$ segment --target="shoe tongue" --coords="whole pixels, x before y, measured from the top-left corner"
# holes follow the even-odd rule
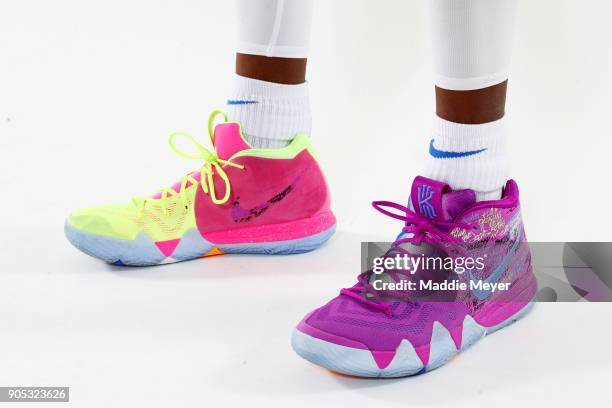
[[[473,190],[467,189],[465,190],[453,191],[448,184],[426,178],[421,176],[417,176],[413,183],[411,191],[411,203],[413,209],[416,213],[428,218],[443,222],[453,221],[455,218],[463,209],[476,202],[475,194]]]
[[[227,160],[237,153],[244,150],[253,148],[246,142],[242,136],[239,123],[229,122],[227,123],[223,123],[216,126],[214,132],[214,146],[218,156],[223,160]]]

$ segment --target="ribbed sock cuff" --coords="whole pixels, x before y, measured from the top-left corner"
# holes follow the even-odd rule
[[[429,155],[425,168],[425,175],[430,178],[448,183],[454,189],[471,189],[475,191],[479,200],[499,198],[503,187],[509,176],[509,159],[506,144],[506,123],[505,118],[489,123],[476,125],[469,125],[450,122],[435,116],[433,137],[430,143]]]
[[[240,123],[246,138],[253,146],[262,148],[276,146],[281,147],[287,144],[298,133],[310,134],[311,128],[311,116],[308,84],[289,85],[273,83],[244,77],[236,75],[235,80],[234,90],[227,102],[227,109],[230,119]]]

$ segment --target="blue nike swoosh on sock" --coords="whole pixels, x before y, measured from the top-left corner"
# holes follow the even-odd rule
[[[430,143],[429,153],[435,158],[457,158],[471,156],[483,152],[487,150],[487,148],[476,150],[471,151],[459,152],[439,150],[434,147],[434,139],[432,139]]]
[[[230,105],[244,105],[253,104],[257,104],[260,102],[253,100],[227,100],[227,104]]]

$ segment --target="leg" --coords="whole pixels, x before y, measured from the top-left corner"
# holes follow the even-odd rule
[[[227,109],[231,119],[241,123],[247,141],[255,147],[266,148],[276,148],[285,146],[298,133],[311,133],[311,118],[307,85],[305,81],[308,47],[313,4],[313,0],[237,0],[239,40],[236,61],[236,75],[234,92],[227,103]]]
[[[476,191],[479,200],[500,198],[502,188],[508,177],[509,163],[506,147],[506,135],[504,113],[517,0],[428,0],[432,36],[436,89],[436,116],[426,173],[429,177],[449,183],[455,189],[471,188]]]
[[[307,315],[293,331],[292,345],[297,354],[310,362],[340,373],[361,377],[392,378],[420,374],[438,368],[486,335],[506,326],[527,314],[537,291],[537,283],[530,264],[519,210],[518,187],[514,181],[507,181],[507,166],[503,119],[513,15],[516,0],[428,0],[431,13],[435,61],[437,114],[426,177],[416,177],[410,190],[410,206],[384,201],[374,202],[372,206],[384,214],[403,221],[404,227],[388,253],[384,246],[378,255],[387,256],[405,244],[424,244],[424,275],[414,275],[415,280],[405,279],[415,271],[401,271],[401,267],[382,268],[385,272],[393,270],[393,275],[360,274],[357,285],[341,290],[340,295]],[[429,265],[431,259],[440,257],[442,246],[427,247],[428,241],[450,243],[452,248],[461,247],[470,258],[485,260],[481,266],[465,273],[459,271],[446,275],[446,262],[457,258],[448,251],[439,267]],[[398,288],[396,283],[409,281],[417,287],[432,275],[438,275],[447,283],[460,283],[452,298],[443,290],[424,291],[417,297],[408,285]],[[476,290],[472,284],[486,280],[502,283],[507,289],[495,292]],[[496,201],[505,183],[504,202]],[[390,281],[395,285],[386,290],[385,283]],[[489,201],[475,205],[477,199]]]

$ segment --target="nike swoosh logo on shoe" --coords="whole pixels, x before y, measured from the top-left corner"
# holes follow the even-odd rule
[[[265,202],[250,209],[246,209],[239,204],[240,197],[236,198],[231,209],[232,217],[235,223],[242,222],[247,222],[258,217],[268,210],[273,205],[283,200],[293,189],[293,185],[290,185],[281,192],[277,194]]]
[[[521,243],[522,232],[519,228],[519,233],[516,239],[508,253],[505,256],[492,274],[486,279],[482,281],[484,285],[497,283],[504,271],[507,267],[512,259],[520,243]],[[484,301],[493,294],[492,289],[479,289],[475,288],[470,290],[480,301]],[[478,280],[472,276],[472,269],[468,273],[469,281],[474,281]]]
[[[249,209],[244,208],[240,204],[240,197],[236,197],[231,208],[231,215],[235,223],[244,222],[248,222],[260,216],[268,210],[273,205],[285,199],[295,188],[300,181],[302,177],[310,168],[310,164],[299,171],[299,172],[286,188],[263,203]]]
[[[478,154],[487,150],[487,148],[477,150],[460,152],[450,151],[439,150],[434,147],[434,139],[432,139],[430,143],[429,154],[435,158],[457,158],[466,157]]]

